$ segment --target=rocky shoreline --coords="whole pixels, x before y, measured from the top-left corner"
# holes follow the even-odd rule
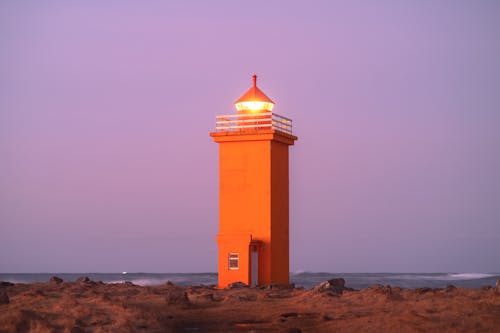
[[[17,284],[0,282],[0,332],[52,332],[71,333],[94,332],[500,332],[500,279],[495,287],[484,287],[480,289],[468,289],[455,287],[404,289],[396,287],[376,285],[360,290],[346,287],[344,279],[338,278],[324,282],[311,289],[297,288],[290,286],[270,286],[259,288],[249,288],[241,284],[235,284],[226,289],[218,289],[213,286],[196,286],[182,287],[169,283],[159,286],[138,286],[129,282],[113,284],[96,282],[84,277],[75,282],[66,282],[54,276],[48,283]]]

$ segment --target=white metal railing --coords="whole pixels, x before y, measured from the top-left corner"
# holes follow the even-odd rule
[[[248,113],[242,114],[224,115],[216,116],[216,131],[240,131],[248,129],[273,129],[292,135],[292,120],[271,112],[263,112],[265,113],[246,114]]]

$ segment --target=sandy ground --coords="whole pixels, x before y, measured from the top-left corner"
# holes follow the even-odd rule
[[[386,286],[375,286],[358,291],[347,290],[343,288],[330,288],[328,284],[312,290],[289,288],[240,288],[221,290],[206,286],[180,287],[169,284],[152,287],[143,287],[130,284],[107,284],[91,281],[69,282],[52,281],[47,283],[15,284],[2,283],[0,287],[0,332],[234,332],[500,332],[500,288],[468,289],[453,288],[403,290]]]

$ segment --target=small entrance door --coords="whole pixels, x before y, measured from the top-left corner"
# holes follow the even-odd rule
[[[251,286],[253,287],[258,285],[258,253],[257,246],[251,246]]]

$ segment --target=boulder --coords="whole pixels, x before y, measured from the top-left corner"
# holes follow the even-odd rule
[[[238,281],[239,282],[230,283],[227,288],[228,289],[233,289],[248,288],[248,285],[242,282]]]
[[[5,287],[13,286],[14,284],[14,283],[6,281],[1,281],[0,284],[0,286]]]
[[[449,285],[445,288],[445,292],[452,292],[457,290],[457,288],[453,285]]]
[[[345,286],[345,280],[342,278],[335,278],[321,283],[312,288],[312,291],[317,292],[332,292],[336,294],[342,294],[344,290],[348,290]]]
[[[317,285],[312,288],[313,291],[325,291],[329,290],[330,286],[328,282],[329,281],[325,281]]]
[[[79,277],[76,281],[76,282],[83,283],[89,283],[93,281],[88,277],[86,276],[81,276],[83,277]]]
[[[167,291],[166,296],[166,300],[167,304],[171,305],[175,304],[176,305],[189,305],[190,303],[188,296],[186,292],[183,288],[177,287],[173,288],[169,288]]]
[[[10,300],[8,296],[6,291],[4,290],[0,290],[0,304],[9,304],[10,302]]]
[[[345,280],[342,278],[336,278],[328,280],[328,284],[329,283],[331,287],[344,289],[345,287]]]
[[[50,283],[57,284],[61,284],[63,281],[64,280],[56,276],[52,276],[49,281]]]
[[[89,286],[89,287],[97,285],[96,282],[92,281],[89,277],[85,276],[82,276],[76,280],[77,283],[83,286]]]
[[[497,279],[496,283],[495,290],[497,293],[500,293],[500,279]]]

